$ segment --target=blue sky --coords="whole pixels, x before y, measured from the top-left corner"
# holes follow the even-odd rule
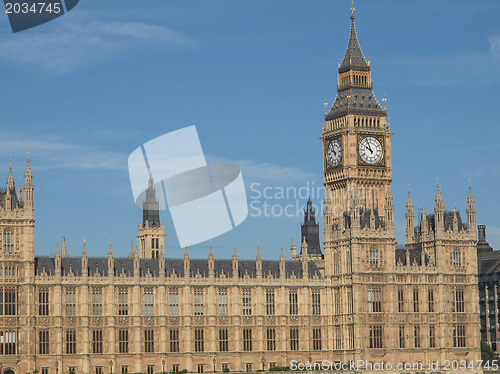
[[[45,256],[55,251],[57,240],[65,234],[70,255],[80,255],[85,236],[89,255],[105,255],[112,241],[115,255],[127,256],[143,213],[134,205],[127,172],[127,157],[136,147],[164,133],[195,124],[204,150],[211,160],[228,160],[241,166],[251,203],[264,187],[276,188],[321,186],[321,127],[325,100],[331,105],[336,94],[337,62],[344,55],[349,33],[350,1],[260,0],[245,1],[85,0],[64,17],[30,30],[12,34],[6,16],[0,17],[0,61],[2,81],[0,157],[0,174],[6,180],[11,156],[16,179],[23,176],[28,149],[35,178],[36,254]],[[478,224],[486,224],[488,240],[496,248],[500,248],[500,203],[497,192],[500,179],[500,121],[498,116],[500,75],[500,3],[496,0],[470,1],[356,1],[356,26],[362,49],[371,62],[374,91],[379,101],[386,95],[393,136],[393,186],[397,241],[404,242],[404,207],[409,183],[417,214],[425,201],[427,212],[433,209],[437,176],[447,208],[464,210],[470,177],[476,202]],[[216,257],[230,257],[235,241],[240,258],[254,258],[258,241],[264,258],[278,258],[282,241],[288,258],[291,238],[299,241],[301,217],[250,217],[234,230],[212,241]],[[161,214],[166,226],[167,257],[182,256],[168,211]],[[305,199],[273,199],[269,203],[278,207],[304,205]],[[206,257],[208,242],[191,248],[191,257]]]

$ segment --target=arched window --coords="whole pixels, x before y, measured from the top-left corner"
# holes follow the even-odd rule
[[[369,262],[370,266],[378,266],[378,250],[375,248],[371,248],[369,252]]]
[[[13,253],[14,249],[14,242],[13,233],[11,229],[6,229],[8,230],[5,230],[3,235],[4,251],[6,253]]]

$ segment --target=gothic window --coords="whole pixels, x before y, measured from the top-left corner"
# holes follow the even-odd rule
[[[119,329],[118,333],[119,353],[128,353],[129,347],[129,333],[128,329]]]
[[[243,351],[252,351],[252,330],[250,329],[243,329]]]
[[[298,328],[291,328],[290,331],[290,350],[293,351],[298,351],[299,349],[299,332]]]
[[[13,233],[11,229],[6,229],[4,232],[3,236],[4,252],[7,253],[13,253],[14,251],[14,238]]]
[[[428,311],[430,312],[434,312],[434,294],[433,289],[429,289],[428,292]]]
[[[419,293],[418,289],[414,289],[413,292],[413,312],[419,312]]]
[[[430,348],[434,348],[436,347],[435,334],[435,327],[436,326],[432,325],[430,326],[429,327],[429,346]]]
[[[335,349],[337,350],[341,350],[342,348],[342,338],[340,326],[335,326]]]
[[[40,330],[39,333],[39,354],[49,354],[49,331],[47,330]]]
[[[16,315],[17,311],[17,292],[15,288],[7,287],[4,289],[0,286],[0,315]]]
[[[399,347],[401,348],[405,348],[405,340],[404,325],[400,325],[399,328]]]
[[[339,289],[335,289],[334,292],[334,298],[335,314],[337,315],[341,314],[340,305],[340,293]]]
[[[347,298],[348,314],[352,314],[353,312],[353,296],[352,289],[348,289],[347,292]]]
[[[170,315],[177,316],[175,315],[179,315],[179,295],[177,291],[173,291],[175,292],[170,292],[169,297]]]
[[[154,352],[154,330],[152,329],[148,329],[144,330],[144,342],[145,346],[144,350],[146,353],[150,353]]]
[[[0,331],[0,355],[15,355],[17,352],[17,333],[14,331]]]
[[[354,326],[350,325],[352,326],[348,326],[348,349],[354,349]]]
[[[462,289],[457,288],[457,289],[452,290],[452,312],[461,313],[465,312],[464,294],[464,290]]]
[[[194,341],[195,345],[195,352],[203,352],[204,350],[204,330],[202,329],[195,329],[195,337]]]
[[[179,352],[179,330],[177,329],[170,329],[170,352],[177,353],[175,352]]]
[[[273,290],[270,290],[266,291],[266,314],[269,315],[274,315],[275,313],[275,295]]]
[[[453,325],[453,346],[456,347],[464,347],[466,346],[465,341],[465,325]]]
[[[320,292],[313,292],[312,295],[312,314],[315,315],[321,315],[321,305]]]
[[[369,289],[368,292],[368,311],[372,313],[377,313],[381,312],[381,291],[378,287],[377,289]]]
[[[219,315],[223,315],[224,316],[228,314],[228,298],[227,291],[220,291],[218,297],[219,295],[219,303],[218,307],[219,311]]]
[[[102,294],[102,290],[100,289],[93,289],[92,292],[92,315],[95,316],[101,316],[103,313]]]
[[[378,250],[375,248],[371,248],[369,251],[369,265],[373,267],[374,267],[378,266],[379,258]]]
[[[321,329],[319,328],[314,328],[313,331],[313,350],[321,350]]]
[[[195,291],[194,294],[194,315],[203,315],[204,313],[203,295],[203,291]]]
[[[103,335],[102,330],[93,330],[92,333],[92,345],[93,353],[96,354],[101,354],[103,351]]]
[[[458,268],[462,267],[462,259],[461,252],[459,249],[455,249],[452,254],[452,263],[453,267]]]
[[[415,325],[414,328],[414,347],[416,348],[420,348],[420,327],[419,325]]]
[[[128,291],[125,289],[121,289],[118,293],[118,314],[124,316],[128,315]]]
[[[276,349],[276,338],[275,329],[273,328],[269,328],[268,327],[266,336],[267,350],[270,351],[275,351]]]
[[[398,312],[404,312],[404,292],[403,288],[399,288],[398,291]]]
[[[251,305],[251,291],[243,291],[242,298],[243,311],[243,315],[250,315],[252,314]]]
[[[75,316],[76,314],[76,293],[74,289],[70,289],[66,291],[66,315],[69,316]]]
[[[152,290],[148,290],[144,291],[144,315],[148,315],[150,316],[154,314],[154,295]]]
[[[370,348],[383,348],[382,331],[382,326],[380,325],[373,325],[369,326],[369,342]]]
[[[66,353],[68,354],[72,354],[76,353],[76,330],[66,330]]]
[[[49,293],[48,289],[42,289],[39,291],[38,304],[38,311],[40,316],[45,316],[49,315]]]
[[[219,351],[222,352],[227,352],[228,350],[228,329],[219,329]]]
[[[294,291],[290,291],[289,296],[289,311],[290,315],[297,315],[298,313],[298,295],[296,290],[292,290]]]

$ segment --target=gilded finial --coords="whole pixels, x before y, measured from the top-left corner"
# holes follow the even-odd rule
[[[352,0],[351,5],[352,5],[350,10],[351,14],[351,18],[353,21],[355,17],[354,14],[356,10],[354,7],[354,1]]]

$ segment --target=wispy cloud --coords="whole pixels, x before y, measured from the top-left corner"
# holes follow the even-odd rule
[[[245,181],[250,182],[255,182],[278,183],[282,185],[299,182],[305,182],[309,180],[315,179],[316,175],[310,172],[304,171],[296,167],[282,166],[266,162],[262,163],[254,160],[230,160],[207,155],[206,158],[209,163],[221,162],[223,163],[227,162],[232,163],[240,167]]]
[[[106,150],[90,144],[78,143],[70,141],[61,137],[53,136],[32,136],[28,134],[11,132],[4,134],[0,140],[0,157],[4,158],[11,157],[25,157],[28,151],[37,159],[38,168],[43,169],[61,168],[82,169],[95,169],[118,170],[127,168],[127,162],[128,154],[121,152]]]
[[[5,36],[0,41],[0,60],[18,63],[31,68],[41,69],[54,73],[66,73],[84,68],[119,55],[155,48],[182,47],[193,47],[197,45],[194,40],[180,32],[160,26],[141,23],[129,23],[93,21],[88,23],[63,23],[57,32],[36,33],[32,32],[26,32]]]
[[[495,36],[490,36],[488,39],[490,46],[490,51],[492,55],[496,58],[500,58],[500,35],[493,35]]]

